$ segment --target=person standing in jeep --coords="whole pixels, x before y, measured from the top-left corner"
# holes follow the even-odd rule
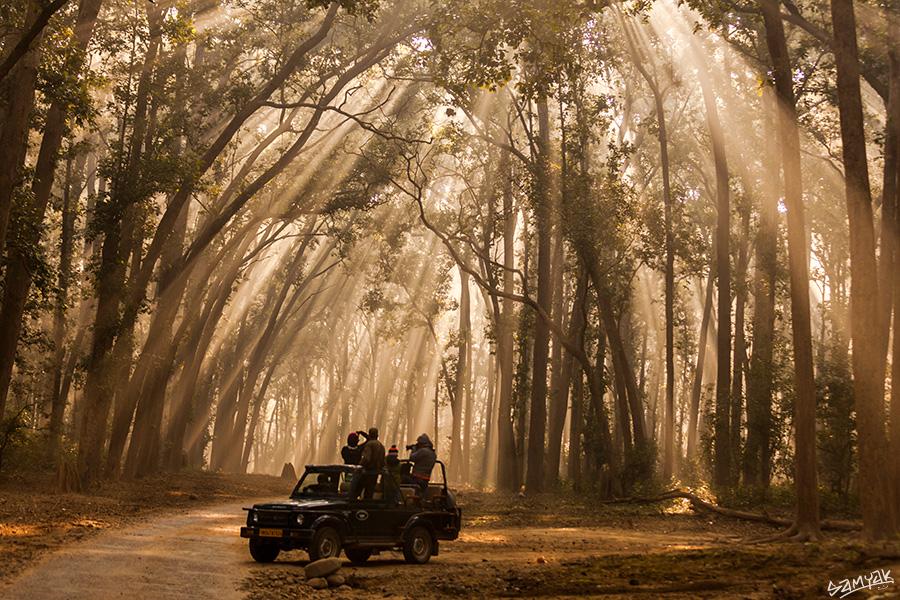
[[[362,453],[362,447],[358,445],[359,434],[356,432],[351,432],[348,436],[347,445],[342,448],[341,453],[344,464],[358,465],[360,461]]]
[[[359,465],[363,467],[363,472],[360,476],[360,483],[357,488],[357,492],[364,490],[364,499],[370,499],[373,497],[378,475],[385,466],[385,449],[382,443],[378,439],[378,429],[372,426],[367,433],[360,431],[359,434],[366,438],[367,441],[362,445],[362,455],[360,459]]]
[[[432,471],[436,461],[436,453],[432,443],[427,434],[423,433],[417,439],[415,444],[407,446],[407,450],[412,450],[409,459],[413,464],[411,475],[412,483],[419,488],[419,495],[424,498],[431,476]]]

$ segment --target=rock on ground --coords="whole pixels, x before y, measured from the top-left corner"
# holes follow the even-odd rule
[[[328,583],[326,579],[320,577],[316,577],[308,580],[308,585],[315,589],[323,589],[328,587]]]
[[[310,579],[326,577],[335,573],[341,568],[341,561],[338,557],[333,557],[312,562],[305,566],[305,575]]]

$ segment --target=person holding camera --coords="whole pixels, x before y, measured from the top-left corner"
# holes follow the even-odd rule
[[[348,436],[347,445],[342,448],[341,453],[344,464],[357,465],[359,464],[362,456],[363,448],[358,444],[359,438],[359,434],[356,432],[351,432]]]
[[[436,462],[436,454],[433,444],[427,434],[423,433],[417,439],[415,444],[407,445],[405,448],[411,452],[409,459],[413,464],[411,475],[411,483],[419,489],[420,498],[424,499],[433,468]]]

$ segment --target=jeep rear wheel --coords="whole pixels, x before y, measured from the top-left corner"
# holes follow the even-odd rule
[[[366,562],[372,554],[372,548],[355,548],[353,549],[345,549],[345,553],[350,562],[356,564],[361,564]]]
[[[434,541],[430,532],[426,527],[419,525],[412,529],[404,542],[403,548],[403,552],[406,562],[413,564],[423,564],[427,563],[431,556],[434,545]]]
[[[258,562],[265,563],[269,563],[274,561],[280,553],[280,548],[275,544],[263,542],[257,539],[250,539],[249,544],[250,555]]]
[[[341,538],[339,533],[334,527],[328,526],[322,526],[315,531],[309,546],[308,553],[311,561],[316,561],[321,559],[338,557],[341,551]]]

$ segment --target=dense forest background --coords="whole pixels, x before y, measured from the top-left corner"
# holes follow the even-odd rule
[[[39,469],[70,461],[83,485],[185,467],[277,473],[284,463],[332,462],[349,431],[377,425],[386,443],[407,444],[423,431],[431,434],[453,480],[535,493],[561,484],[608,498],[636,493],[668,480],[759,497],[787,488],[795,497],[798,538],[818,538],[820,503],[861,511],[867,537],[895,539],[900,531],[900,394],[890,383],[900,370],[898,264],[898,136],[900,132],[900,13],[894,1],[703,1],[455,0],[9,0],[0,9],[0,244],[3,251],[0,318],[0,470]]]

